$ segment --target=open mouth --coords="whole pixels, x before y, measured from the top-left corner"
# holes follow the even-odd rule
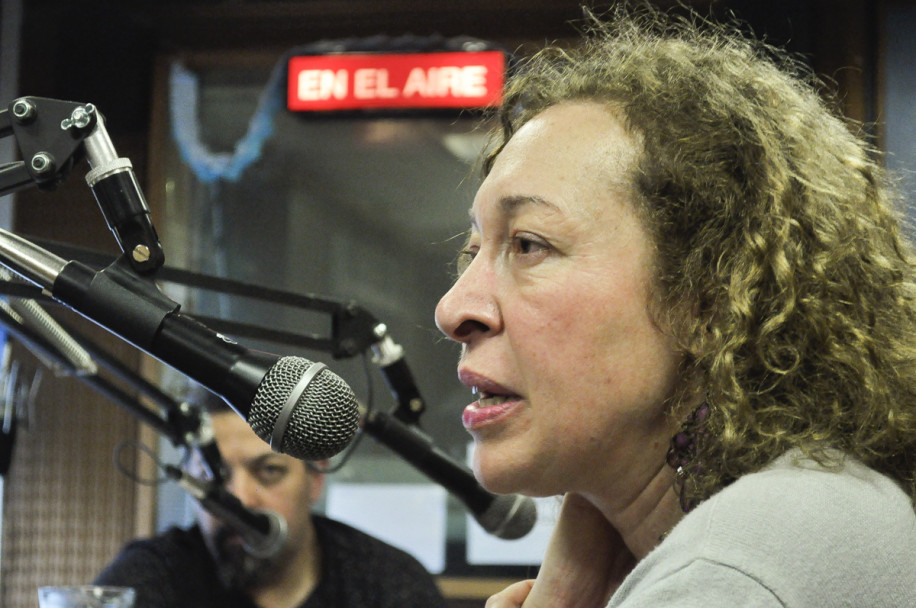
[[[475,387],[472,391],[477,399],[466,407],[462,415],[462,420],[466,429],[473,431],[482,429],[486,426],[490,426],[507,417],[521,404],[522,400],[519,395],[507,393],[493,393],[480,390]]]
[[[517,397],[516,395],[502,394],[494,394],[479,390],[475,388],[471,390],[477,399],[476,406],[480,408],[499,405]]]

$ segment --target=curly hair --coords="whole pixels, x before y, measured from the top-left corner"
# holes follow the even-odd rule
[[[837,464],[836,453],[848,454],[898,481],[916,502],[916,316],[914,271],[892,188],[878,160],[877,151],[828,103],[824,87],[801,61],[743,32],[739,25],[710,23],[694,15],[682,18],[652,9],[619,8],[601,18],[591,15],[582,45],[571,48],[548,47],[520,64],[507,83],[498,127],[483,166],[486,173],[514,132],[545,108],[567,101],[588,100],[605,104],[621,114],[643,150],[631,174],[634,203],[654,243],[656,258],[653,313],[660,326],[671,332],[684,350],[686,386],[672,406],[672,415],[685,419],[684,404],[702,394],[706,408],[682,489],[692,504],[795,447],[826,465]]]

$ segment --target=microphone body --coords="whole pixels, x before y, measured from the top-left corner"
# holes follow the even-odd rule
[[[416,420],[426,407],[403,355],[403,349],[391,339],[384,324],[379,324],[373,329],[380,339],[372,345],[373,359],[399,404],[395,417],[376,411],[368,413],[363,420],[363,429],[394,451],[431,479],[444,487],[465,504],[476,520],[487,532],[503,539],[518,539],[532,530],[537,518],[536,505],[531,498],[518,495],[495,495],[482,488],[467,467],[451,458],[434,445],[431,438],[424,434],[418,427],[402,422]]]
[[[498,495],[490,493],[480,486],[469,469],[434,446],[431,438],[414,427],[408,426],[381,412],[373,411],[364,418],[363,429],[378,440],[401,456],[431,479],[444,487],[465,504],[476,520],[487,532],[503,539],[518,539],[532,530],[537,518],[536,505],[531,498],[518,495]]]
[[[223,397],[274,450],[307,460],[322,460],[337,454],[351,442],[358,428],[358,411],[355,395],[345,382],[324,366],[300,357],[285,357],[248,349],[178,311],[178,305],[159,295],[154,297],[145,281],[130,273],[96,272],[78,262],[69,262],[59,273],[51,289],[54,297]]]
[[[281,549],[287,537],[287,521],[274,511],[249,509],[239,499],[229,492],[219,483],[208,483],[189,475],[176,467],[169,466],[167,471],[203,508],[231,527],[240,537],[245,548],[251,555],[261,558],[272,557]]]
[[[163,295],[153,282],[134,273],[123,257],[100,272],[76,261],[68,262],[24,239],[0,229],[0,257],[5,265],[50,292],[55,299],[198,382],[220,396],[247,421],[256,434],[275,450],[306,460],[320,460],[329,458],[344,449],[357,433],[359,414],[355,396],[346,382],[322,365],[300,357],[281,356],[248,349],[178,311],[180,306]]]

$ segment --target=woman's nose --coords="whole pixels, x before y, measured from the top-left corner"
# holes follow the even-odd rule
[[[452,340],[469,344],[475,337],[499,331],[501,327],[501,319],[498,305],[493,290],[495,283],[492,273],[478,257],[474,260],[439,301],[435,311],[436,324],[443,333]]]

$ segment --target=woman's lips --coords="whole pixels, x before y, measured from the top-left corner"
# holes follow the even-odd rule
[[[462,415],[462,423],[468,431],[473,431],[497,422],[509,415],[521,402],[518,396],[512,395],[481,398],[477,401],[466,406]]]
[[[476,373],[467,368],[459,368],[458,373],[460,381],[478,396],[478,400],[468,405],[464,410],[462,416],[462,422],[467,430],[473,431],[498,422],[505,418],[522,403],[523,399],[510,388],[504,386],[482,375]]]

